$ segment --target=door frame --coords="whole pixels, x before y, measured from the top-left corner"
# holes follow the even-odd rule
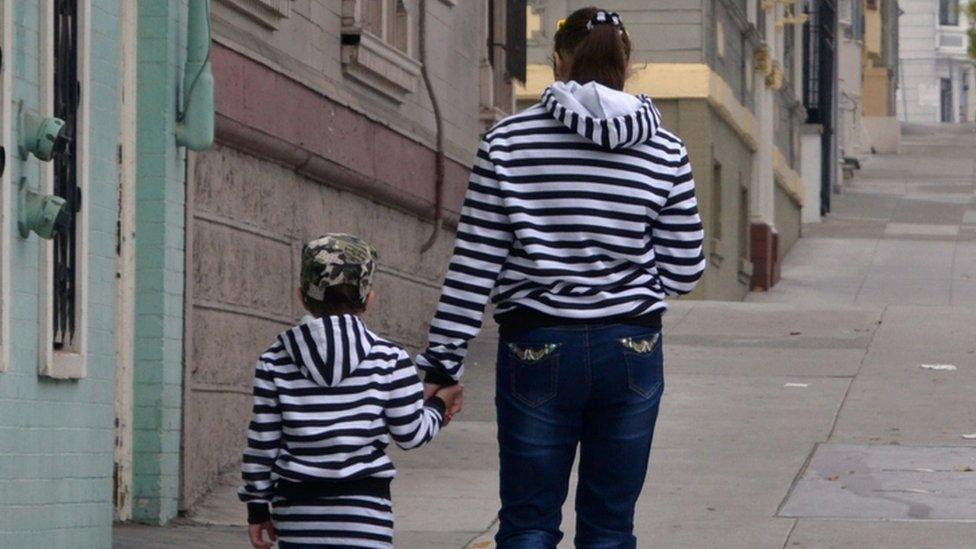
[[[115,410],[116,418],[114,494],[115,519],[119,521],[130,520],[132,515],[133,452],[135,307],[136,209],[137,157],[137,68],[138,8],[136,2],[121,2],[119,42],[119,71],[121,87],[119,98],[118,168],[119,184],[117,291],[117,357]]]

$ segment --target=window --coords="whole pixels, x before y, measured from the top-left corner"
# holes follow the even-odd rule
[[[738,256],[740,277],[745,284],[748,284],[752,274],[752,266],[749,251],[750,229],[749,210],[750,206],[749,201],[749,193],[748,189],[743,182],[741,172],[739,175],[739,198],[737,222]]]
[[[341,54],[344,74],[398,103],[403,103],[406,95],[414,93],[417,89],[421,73],[421,64],[415,59],[414,28],[416,19],[409,11],[417,4],[398,0],[343,0],[342,6]]]
[[[511,79],[525,80],[527,67],[526,63],[527,43],[529,31],[527,27],[527,9],[525,0],[484,0],[484,22],[485,56],[482,60],[481,91],[481,117],[484,123],[489,126],[515,109],[515,90]]]
[[[952,80],[949,78],[940,78],[940,121],[946,123],[953,122],[953,105]]]
[[[73,346],[76,328],[78,292],[78,263],[77,217],[82,199],[81,190],[78,185],[77,140],[78,109],[80,98],[80,86],[78,72],[78,11],[77,0],[55,0],[55,9],[53,30],[54,50],[54,116],[65,121],[64,134],[67,138],[66,148],[53,158],[54,171],[53,186],[54,194],[66,200],[65,208],[69,216],[64,228],[56,234],[53,240],[53,335],[52,344],[55,350],[67,350]]]
[[[53,0],[45,3],[42,42],[46,51],[42,92],[44,109],[65,121],[64,134],[67,138],[64,148],[56,153],[52,162],[46,164],[42,173],[42,187],[45,192],[58,195],[66,200],[65,210],[69,215],[66,223],[41,255],[41,304],[40,374],[61,379],[84,377],[86,368],[86,306],[88,262],[87,253],[87,201],[82,193],[86,186],[88,161],[87,108],[88,53],[90,48],[85,30],[89,24],[89,2],[82,0]]]
[[[723,233],[722,220],[723,200],[722,167],[720,163],[714,162],[712,172],[712,178],[706,213],[707,213],[710,249],[709,260],[716,267],[721,267],[724,260],[722,245]]]
[[[723,237],[722,224],[722,196],[723,192],[722,171],[722,165],[717,162],[713,164],[713,174],[712,179],[713,183],[710,218],[711,222],[710,224],[713,240],[717,241],[721,241]]]
[[[219,0],[221,3],[225,4],[250,18],[259,24],[265,27],[273,30],[277,28],[282,20],[288,18],[291,12],[291,4],[293,0]]]
[[[940,25],[947,26],[959,26],[959,0],[940,0],[939,15]]]
[[[409,53],[409,20],[406,7],[403,0],[361,0],[363,4],[363,30],[371,34],[405,53]]]

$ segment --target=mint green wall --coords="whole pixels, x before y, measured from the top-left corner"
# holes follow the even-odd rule
[[[39,256],[48,243],[33,235],[24,240],[17,234],[15,204],[3,204],[11,250],[10,351],[9,370],[0,374],[0,547],[105,548],[111,545],[114,428],[115,306],[117,179],[115,158],[118,124],[117,37],[119,0],[91,0],[91,87],[85,91],[90,99],[90,143],[89,184],[82,199],[89,203],[89,292],[85,303],[89,307],[87,377],[73,381],[58,381],[38,376]],[[13,10],[13,52],[5,52],[4,70],[13,71],[13,100],[23,100],[28,108],[39,110],[41,62],[39,58],[42,0],[3,1]],[[6,143],[11,182],[25,175],[33,188],[39,184],[40,164],[34,157],[22,162],[12,155],[16,148]]]
[[[186,2],[174,1],[139,2],[138,85],[138,163],[136,247],[136,329],[134,377],[133,468],[133,520],[161,524],[177,515],[179,493],[183,342],[185,153],[175,144],[174,131],[184,55]]]

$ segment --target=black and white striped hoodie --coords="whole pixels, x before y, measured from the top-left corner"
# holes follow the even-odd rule
[[[418,448],[433,439],[441,427],[446,405],[436,396],[425,403],[419,374],[405,350],[371,332],[357,315],[345,315],[320,318],[306,317],[301,324],[282,333],[258,361],[255,374],[253,415],[243,456],[243,486],[239,491],[240,500],[248,503],[249,519],[252,523],[268,520],[268,504],[275,495],[342,495],[338,490],[366,492],[354,495],[388,495],[389,482],[396,470],[385,452],[390,436],[402,449]]]
[[[495,125],[485,136],[478,151],[461,215],[455,249],[429,335],[429,347],[417,360],[432,381],[442,383],[461,378],[467,342],[479,332],[489,296],[496,305],[496,318],[503,327],[529,317],[548,324],[592,322],[657,322],[666,307],[664,296],[691,292],[704,270],[703,235],[686,148],[680,138],[661,127],[661,116],[648,96],[635,96],[594,83],[557,82],[546,90],[540,103]]]

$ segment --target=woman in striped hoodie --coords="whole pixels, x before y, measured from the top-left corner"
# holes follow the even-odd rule
[[[636,547],[633,526],[634,508],[643,485],[663,385],[661,316],[666,309],[665,297],[691,292],[703,271],[702,230],[687,151],[681,139],[661,126],[661,116],[649,97],[622,92],[628,71],[631,43],[618,14],[588,7],[572,13],[555,34],[555,82],[536,105],[495,125],[486,135],[477,154],[459,225],[456,246],[429,335],[429,347],[417,360],[426,373],[427,391],[456,383],[462,376],[467,343],[479,332],[487,300],[492,299],[501,332],[497,361],[497,412],[502,504],[496,544],[501,548],[556,547],[561,537],[561,514],[577,449],[580,455],[576,535],[577,547]]]

